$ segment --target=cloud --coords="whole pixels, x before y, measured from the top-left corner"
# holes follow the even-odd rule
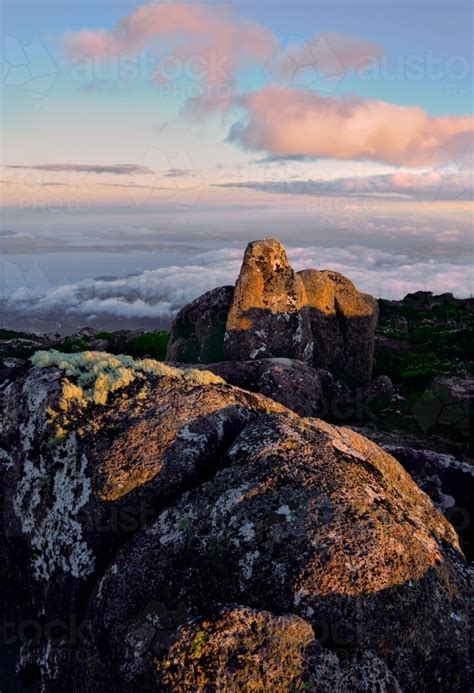
[[[162,177],[173,177],[190,176],[196,175],[194,171],[190,169],[170,169],[162,175],[164,176]]]
[[[267,180],[227,182],[215,185],[216,187],[249,189],[272,193],[299,195],[312,195],[329,197],[358,198],[392,198],[435,201],[474,200],[474,183],[471,172],[458,170],[448,171],[434,171],[420,173],[402,172],[330,179],[276,179],[275,173],[270,173]]]
[[[8,300],[8,312],[31,310],[37,315],[60,311],[79,316],[111,316],[127,318],[154,318],[170,322],[181,307],[203,293],[217,286],[233,284],[238,276],[243,254],[243,248],[224,248],[194,256],[188,265],[165,267],[135,275],[106,279],[89,279],[66,285],[33,291],[26,288],[14,290]],[[296,270],[312,267],[333,269],[349,277],[359,289],[386,298],[401,298],[407,293],[422,289],[440,293],[450,291],[459,296],[467,296],[473,288],[466,285],[466,277],[470,276],[471,264],[467,258],[457,263],[447,261],[415,258],[411,253],[392,253],[363,246],[350,246],[345,248],[287,247],[289,259]]]
[[[266,65],[266,72],[273,84],[305,86],[312,85],[324,92],[332,91],[341,81],[346,72],[360,68],[372,63],[384,54],[383,48],[379,45],[359,37],[345,35],[332,32],[323,32],[315,35],[308,40],[296,37],[289,39]]]
[[[210,5],[181,2],[159,2],[139,5],[136,9],[118,23],[117,27],[111,31],[101,30],[70,32],[65,36],[64,43],[65,52],[72,59],[98,58],[136,55],[145,48],[151,48],[162,60],[158,63],[155,78],[160,83],[174,79],[177,67],[181,67],[181,74],[194,78],[205,85],[233,85],[236,71],[246,65],[264,62],[276,50],[277,42],[272,31],[254,22],[238,16],[229,8],[214,4]]]
[[[470,116],[430,117],[421,107],[396,105],[388,102],[352,98],[339,99],[320,95],[328,90],[323,84],[338,76],[330,91],[337,87],[347,71],[363,67],[365,61],[379,58],[384,53],[383,47],[362,38],[333,33],[319,33],[308,40],[292,39],[282,46],[274,33],[266,27],[236,14],[231,8],[218,5],[179,2],[156,2],[139,5],[112,30],[86,30],[66,33],[63,44],[67,54],[73,61],[135,56],[146,48],[157,58],[153,79],[160,85],[184,78],[200,86],[195,97],[188,98],[183,112],[196,118],[240,108],[246,113],[243,119],[232,126],[227,140],[247,149],[261,152],[273,158],[332,158],[342,160],[366,160],[415,167],[457,155],[468,145],[474,132],[474,118]],[[237,74],[244,67],[263,68],[271,85],[252,93],[238,93]]]
[[[346,36],[338,33],[320,33],[307,40],[301,38],[291,39],[283,45],[271,29],[237,14],[234,10],[219,4],[179,2],[155,2],[140,5],[124,18],[111,30],[98,29],[69,32],[64,37],[64,52],[74,62],[137,56],[144,48],[157,58],[153,78],[159,86],[184,77],[201,84],[202,90],[186,101],[185,113],[194,117],[202,117],[217,112],[226,112],[234,105],[232,94],[235,90],[237,72],[247,66],[263,68],[269,82],[283,84],[291,82],[297,70],[309,68],[315,80],[339,75],[338,83],[348,70],[360,67],[368,58],[375,59],[383,55],[383,49],[378,45],[359,37]],[[97,82],[91,74],[91,85]]]
[[[56,164],[15,165],[9,164],[4,168],[15,169],[24,169],[51,172],[74,172],[102,174],[107,173],[117,175],[128,175],[144,173],[149,173],[149,169],[144,166],[133,164],[118,164],[112,165],[82,164],[58,163]]]
[[[257,92],[239,96],[239,103],[246,109],[247,115],[245,121],[234,124],[229,133],[228,140],[238,144],[245,149],[261,151],[277,157],[296,156],[306,156],[344,160],[370,160],[397,165],[414,166],[424,165],[462,154],[470,144],[474,131],[474,118],[470,116],[431,117],[418,106],[401,106],[381,101],[375,101],[352,98],[342,100],[324,96],[314,91],[269,86]]]
[[[272,75],[282,79],[286,78],[288,70],[300,65],[314,65],[321,75],[338,73],[358,67],[368,58],[380,57],[384,51],[379,45],[362,38],[331,32],[317,34],[307,41],[299,38],[291,39],[281,46],[275,34],[268,28],[238,15],[229,8],[211,4],[184,2],[158,2],[139,5],[112,30],[85,30],[67,33],[64,38],[64,50],[71,59],[128,56],[136,54],[146,47],[153,47],[159,56],[168,53],[183,59],[193,58],[196,76],[208,83],[216,80],[218,74],[212,74],[211,65],[207,65],[207,73],[201,58],[209,56],[209,49],[214,52],[213,60],[225,63],[227,71],[225,82],[231,83],[237,69],[246,64],[266,64],[272,60]],[[161,81],[162,76],[158,70],[157,78]]]

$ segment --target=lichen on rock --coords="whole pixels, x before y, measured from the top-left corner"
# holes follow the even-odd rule
[[[128,355],[116,355],[105,352],[86,351],[78,353],[67,354],[54,350],[36,352],[31,358],[32,364],[39,368],[56,367],[63,371],[68,378],[76,379],[76,384],[66,381],[63,387],[63,397],[60,403],[61,410],[68,411],[68,400],[73,399],[83,405],[89,403],[106,404],[110,394],[124,388],[130,384],[137,378],[142,378],[147,375],[154,375],[175,378],[181,378],[197,385],[213,384],[225,384],[224,380],[210,372],[194,369],[179,369],[149,358],[141,359],[136,359]]]

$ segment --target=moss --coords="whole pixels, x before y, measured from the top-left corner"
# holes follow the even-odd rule
[[[391,339],[398,340],[405,340],[407,337],[406,333],[400,331],[389,325],[379,324],[376,328],[376,333],[384,336]]]
[[[90,351],[68,354],[54,350],[38,351],[30,358],[33,365],[40,368],[56,367],[63,371],[66,377],[61,381],[62,390],[59,398],[57,411],[47,408],[48,423],[54,427],[56,443],[62,441],[67,435],[68,429],[78,411],[85,408],[90,404],[105,405],[110,395],[126,387],[137,379],[146,379],[146,375],[156,375],[185,380],[196,385],[217,384],[225,384],[224,380],[210,372],[193,369],[178,369],[151,359],[143,359],[137,360],[128,355],[117,356],[106,352],[94,352]],[[148,395],[147,384],[138,393],[138,398],[142,399]]]
[[[188,528],[189,524],[189,520],[188,518],[185,518],[181,519],[178,525],[178,529],[181,531],[185,531]]]
[[[199,385],[214,384],[225,384],[224,380],[209,371],[193,369],[178,369],[152,359],[136,359],[128,355],[115,355],[105,352],[97,352],[87,351],[79,353],[68,354],[54,350],[48,351],[38,351],[30,358],[33,365],[40,368],[51,367],[56,367],[63,371],[67,377],[63,385],[63,398],[65,402],[61,401],[60,406],[66,412],[72,399],[81,406],[88,403],[106,404],[109,395],[127,386],[138,378],[144,378],[148,375],[154,375],[186,380],[191,383]],[[73,379],[72,383],[69,378]]]
[[[410,362],[401,373],[401,377],[402,381],[410,380],[414,379],[419,380],[428,380],[435,376],[442,375],[465,375],[465,370],[462,363],[446,359],[442,359],[432,352],[424,354],[423,353],[415,355]]]

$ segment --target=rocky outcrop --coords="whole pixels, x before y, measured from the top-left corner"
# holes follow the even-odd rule
[[[223,343],[227,319],[235,289],[231,286],[225,286],[209,291],[182,308],[178,313],[172,325],[167,354],[167,360],[185,363],[208,363],[222,360],[224,358],[223,351]]]
[[[283,357],[301,359],[310,362],[312,354],[312,340],[309,324],[303,309],[307,300],[302,281],[290,266],[283,247],[278,241],[270,239],[250,243],[246,249],[241,270],[236,285],[233,300],[228,316],[224,341],[224,355],[227,360],[242,360],[272,357]]]
[[[206,294],[182,310],[175,320],[167,353],[167,360],[208,363],[221,360],[242,361],[276,357],[300,360],[314,367],[331,371],[336,379],[342,379],[351,389],[369,384],[372,371],[375,326],[377,319],[377,303],[373,298],[356,290],[350,281],[336,272],[311,270],[295,273],[289,263],[283,246],[277,240],[267,239],[250,243],[247,247],[234,293],[229,286]],[[228,313],[224,332],[222,321],[216,324],[214,313],[224,316],[227,308]],[[208,343],[208,333],[212,335],[212,349],[202,346]],[[194,330],[186,326],[197,321],[200,327]],[[217,345],[219,339],[223,339],[222,351]],[[203,339],[198,333],[207,335]]]
[[[230,388],[218,377],[205,371],[179,370],[148,359],[141,361],[102,353],[62,354],[44,351],[37,361],[46,368],[11,368],[0,389],[2,418],[0,445],[3,498],[3,526],[9,563],[6,569],[6,585],[10,591],[19,572],[28,595],[18,607],[22,620],[33,619],[42,631],[52,619],[68,624],[70,613],[76,617],[86,594],[117,548],[172,500],[213,472],[221,453],[254,416],[284,409],[279,405],[260,396]],[[47,643],[41,640],[23,649],[23,670],[42,660]]]
[[[4,477],[9,585],[21,574],[25,595],[17,618],[38,623],[42,637],[22,649],[18,666],[47,692],[117,690],[232,690],[251,681],[255,691],[307,688],[343,690],[466,690],[468,686],[468,573],[455,531],[393,457],[357,433],[310,418],[301,418],[276,402],[224,383],[220,377],[200,369],[180,370],[156,362],[89,352],[71,355],[43,352],[33,359],[37,365],[3,383],[2,470]],[[47,624],[72,622],[81,627],[59,639]]]

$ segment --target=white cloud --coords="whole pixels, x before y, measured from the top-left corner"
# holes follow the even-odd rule
[[[87,279],[75,283],[33,292],[25,288],[19,289],[10,295],[8,305],[10,310],[29,309],[41,314],[54,309],[84,316],[110,315],[126,318],[155,318],[171,320],[179,309],[194,298],[215,287],[234,283],[240,270],[243,248],[227,248],[206,252],[193,257],[190,265],[165,267],[135,275],[110,279]],[[469,295],[472,290],[472,269],[469,260],[455,262],[416,258],[409,254],[396,253],[356,245],[345,248],[325,247],[288,247],[287,253],[295,270],[314,267],[318,269],[329,268],[348,276],[359,289],[383,298],[401,298],[407,293],[419,290],[428,290],[438,293],[450,291],[459,296]]]

